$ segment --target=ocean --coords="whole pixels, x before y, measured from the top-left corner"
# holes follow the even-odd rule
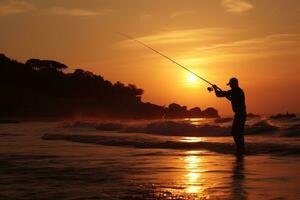
[[[300,199],[300,117],[288,119],[271,119],[265,116],[248,119],[246,130],[246,156],[240,157],[235,155],[235,148],[230,132],[231,119],[216,121],[212,119],[149,120],[125,120],[121,121],[87,120],[80,119],[57,122],[21,122],[17,124],[0,124],[0,199],[6,200],[13,199],[65,199],[70,200],[89,199],[156,200],[160,199],[167,200],[178,199],[182,200],[193,199],[270,199],[274,200],[289,199]]]

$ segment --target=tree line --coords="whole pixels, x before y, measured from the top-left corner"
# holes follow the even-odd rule
[[[213,108],[208,108],[203,111],[197,107],[189,109],[185,106],[173,103],[166,107],[147,102],[142,102],[143,89],[139,88],[132,84],[126,85],[120,82],[113,83],[99,75],[93,73],[82,69],[76,69],[71,73],[64,72],[68,67],[64,64],[56,61],[50,60],[30,59],[24,63],[19,62],[0,53],[0,117],[18,117],[22,118],[57,117],[65,117],[78,116],[109,118],[132,118],[136,119],[173,118],[204,117],[218,117],[218,111]]]

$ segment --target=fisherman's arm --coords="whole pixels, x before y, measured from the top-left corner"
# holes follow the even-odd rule
[[[231,100],[231,96],[230,91],[225,91],[221,90],[218,86],[214,85],[213,86],[214,90],[217,97],[225,97],[229,100]]]

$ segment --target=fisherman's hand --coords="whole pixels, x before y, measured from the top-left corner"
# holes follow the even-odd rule
[[[208,92],[211,92],[215,90],[211,87],[209,87],[207,88]]]

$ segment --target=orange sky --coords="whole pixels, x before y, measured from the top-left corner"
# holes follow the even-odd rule
[[[222,88],[227,89],[226,83],[230,77],[235,76],[240,79],[240,84],[246,93],[248,112],[260,113],[291,112],[300,112],[300,73],[300,0],[294,0],[147,0],[42,0],[0,0],[0,51],[13,58],[24,61],[30,58],[51,59],[60,61],[68,65],[71,69],[82,68],[101,75],[114,82],[119,80],[125,83],[133,83],[145,90],[143,100],[163,105],[175,102],[191,107],[199,106],[203,109],[210,106],[217,108],[223,114],[231,114],[230,104],[224,99],[217,99],[213,94],[209,94],[206,89],[208,85],[199,80],[195,82],[189,81],[189,73],[176,66],[158,55],[139,45],[115,34],[116,30],[132,35],[179,62],[183,64]]]

